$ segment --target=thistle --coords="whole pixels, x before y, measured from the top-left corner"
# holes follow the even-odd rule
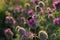
[[[40,40],[47,40],[48,38],[48,33],[47,35],[46,31],[39,31],[39,34]]]

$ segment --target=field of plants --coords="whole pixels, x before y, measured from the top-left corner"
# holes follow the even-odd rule
[[[60,0],[0,0],[0,40],[60,40]]]

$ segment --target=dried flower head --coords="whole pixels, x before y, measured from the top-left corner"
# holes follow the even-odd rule
[[[38,4],[37,6],[36,4],[35,11],[40,12],[41,10]]]
[[[42,31],[44,30],[40,31],[39,30],[39,34],[40,40],[47,40],[48,38],[48,33],[47,35],[46,31]]]
[[[17,26],[16,28],[21,36],[22,35],[27,31],[23,28],[23,27]]]
[[[60,18],[55,18],[54,20],[53,18],[53,23],[56,24],[60,24]]]
[[[30,5],[31,4],[27,3],[26,2],[25,7],[30,7]]]
[[[37,4],[39,4],[39,8],[40,6],[41,8],[45,6],[44,2],[42,1],[41,1]]]

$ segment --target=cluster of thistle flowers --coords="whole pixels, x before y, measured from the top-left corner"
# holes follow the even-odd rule
[[[33,40],[35,36],[36,37],[37,35],[36,34],[38,34],[39,40],[47,40],[48,39],[48,34],[50,32],[51,29],[49,30],[49,32],[44,31],[45,30],[45,27],[44,28],[41,27],[48,25],[48,23],[50,24],[60,24],[60,18],[57,17],[55,18],[54,16],[53,13],[57,9],[59,10],[60,1],[59,0],[57,1],[57,0],[55,0],[53,1],[53,6],[54,8],[51,8],[51,7],[46,7],[45,3],[44,3],[44,0],[30,0],[30,2],[28,2],[25,4],[25,7],[23,7],[21,5],[16,6],[13,10],[13,12],[11,13],[7,11],[6,11],[6,19],[5,19],[5,23],[10,26],[13,26],[14,27],[15,26],[15,28],[21,36],[21,39],[20,40]],[[11,35],[13,36],[14,34],[10,28],[8,28],[5,31],[6,34]],[[41,29],[38,30],[38,32],[36,32],[37,28],[41,28]],[[52,37],[56,35],[52,34]],[[31,29],[34,30],[34,31],[31,31]],[[44,25],[44,21],[46,25]],[[37,40],[36,38],[35,40]],[[42,18],[44,18],[42,19]],[[46,22],[45,21],[46,20]],[[48,22],[46,23],[46,22]],[[52,22],[54,22],[52,23]],[[46,30],[48,30],[46,29]],[[48,20],[49,19],[49,20]],[[49,22],[50,22],[50,23]],[[35,31],[35,32],[34,32]]]

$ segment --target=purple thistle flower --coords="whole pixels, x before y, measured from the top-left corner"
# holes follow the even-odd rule
[[[60,18],[56,18],[54,19],[53,20],[54,25],[55,24],[59,24],[60,22]]]
[[[28,20],[28,24],[31,26],[33,26],[35,23],[36,22],[34,18],[32,18]]]
[[[60,7],[59,4],[60,6],[60,0],[53,0],[53,4],[52,4],[55,9],[57,8],[60,9],[57,7]]]
[[[34,12],[33,11],[32,9],[28,11],[28,15],[31,15],[32,16]]]
[[[34,4],[38,5],[38,0],[34,0]]]
[[[14,9],[14,13],[18,13],[20,11],[20,7],[18,6]]]
[[[35,35],[31,32],[27,32],[22,36],[22,40],[27,40],[31,39],[32,40],[34,36]]]
[[[36,19],[34,17],[30,17],[27,22],[28,26],[29,26],[34,29],[36,29],[38,26],[36,22]]]
[[[34,24],[35,20],[34,19],[30,19],[29,22],[30,24]]]

